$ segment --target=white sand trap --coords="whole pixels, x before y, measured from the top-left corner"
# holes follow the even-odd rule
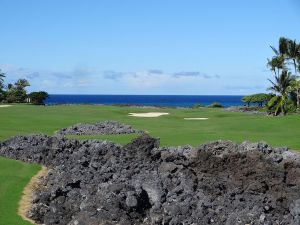
[[[184,118],[184,120],[208,120],[209,118],[200,117],[198,118]]]
[[[0,105],[0,108],[9,107],[13,105],[11,105]]]
[[[146,113],[129,113],[129,116],[140,117],[158,117],[164,115],[169,115],[169,113],[159,112],[148,112]]]

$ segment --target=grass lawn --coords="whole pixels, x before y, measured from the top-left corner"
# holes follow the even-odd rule
[[[0,157],[0,225],[30,225],[31,223],[24,221],[21,217],[17,215],[18,202],[20,201],[20,197],[23,190],[26,185],[29,181],[31,177],[35,175],[41,168],[39,165],[34,165],[20,162],[13,160],[7,159]]]
[[[25,135],[35,133],[44,133],[52,136],[56,130],[81,122],[93,122],[107,120],[116,120],[131,125],[135,128],[145,130],[151,135],[155,137],[160,137],[161,141],[161,145],[181,145],[190,144],[195,146],[205,142],[219,139],[230,140],[241,142],[245,140],[254,141],[264,140],[271,145],[276,146],[287,146],[295,150],[300,150],[300,115],[291,115],[284,117],[268,117],[260,115],[252,115],[241,113],[237,113],[225,112],[221,109],[211,109],[207,108],[199,109],[149,109],[122,107],[82,105],[62,106],[47,106],[13,105],[15,106],[4,108],[0,108],[0,140],[4,140],[15,135]],[[21,192],[30,177],[36,173],[40,167],[35,165],[31,165],[6,159],[0,158],[0,224],[24,225],[29,223],[22,221],[16,214],[17,202],[19,201]],[[127,143],[137,135],[131,134],[129,135],[81,136],[76,138],[85,139],[105,139],[114,141],[123,144]],[[170,115],[153,118],[139,118],[127,116],[129,112],[148,112],[150,111],[168,112]],[[208,120],[198,121],[189,121],[182,119],[186,117],[208,117]]]
[[[274,146],[282,146],[284,145],[296,150],[300,150],[300,115],[291,115],[284,117],[268,117],[260,115],[252,115],[241,113],[235,113],[225,112],[220,109],[211,109],[207,108],[201,109],[147,109],[123,107],[83,105],[63,106],[51,106],[47,107],[41,106],[17,105],[6,108],[0,108],[0,141],[15,135],[37,133],[44,133],[50,135],[63,127],[69,126],[79,122],[93,122],[107,120],[116,120],[131,125],[136,128],[148,131],[152,136],[161,137],[161,145],[182,145],[186,144],[197,145],[209,141],[221,139],[227,139],[239,142],[246,140],[255,141],[263,140]],[[129,112],[146,112],[149,111],[169,112],[170,115],[153,118],[139,118],[127,116]],[[135,135],[129,135],[109,136],[93,136],[88,138],[107,139],[122,143],[128,142]],[[189,121],[182,119],[186,117],[208,117],[208,120],[198,121]]]

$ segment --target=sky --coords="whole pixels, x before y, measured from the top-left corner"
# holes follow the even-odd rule
[[[37,91],[44,90],[52,94],[129,94],[204,95],[242,95],[266,91],[269,85],[268,78],[272,78],[272,73],[266,68],[267,58],[274,56],[269,45],[277,45],[279,37],[283,36],[300,41],[300,0],[167,0],[25,0],[0,0],[0,68],[7,74],[7,82],[14,82],[19,78],[27,78],[31,85],[27,91]]]

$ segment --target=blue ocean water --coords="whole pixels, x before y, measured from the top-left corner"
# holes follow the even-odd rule
[[[46,104],[52,105],[55,104],[103,104],[107,105],[122,104],[138,105],[153,106],[161,106],[184,107],[191,107],[195,105],[200,103],[204,105],[209,105],[214,102],[218,102],[225,106],[235,106],[244,105],[241,101],[242,96],[236,96],[214,95],[63,95],[53,94],[46,100]]]

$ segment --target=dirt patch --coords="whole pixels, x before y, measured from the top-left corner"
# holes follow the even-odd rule
[[[1,108],[11,107],[13,105],[0,105],[0,109]]]
[[[30,210],[33,204],[33,199],[35,191],[41,186],[42,178],[46,176],[48,172],[48,170],[47,168],[43,166],[41,170],[34,176],[31,179],[24,189],[23,192],[23,194],[19,203],[18,211],[18,215],[19,215],[25,220],[32,223],[32,224],[36,224],[34,220],[33,220],[28,217],[28,213]]]

